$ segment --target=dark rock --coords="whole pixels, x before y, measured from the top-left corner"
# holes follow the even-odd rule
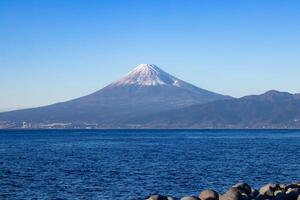
[[[298,185],[292,184],[290,184],[286,186],[286,191],[289,189],[299,188],[296,186]]]
[[[254,198],[258,196],[259,195],[259,191],[256,189],[251,189],[251,192],[250,197]]]
[[[242,195],[242,199],[245,200],[251,200],[250,196],[246,195],[248,194],[243,193]]]
[[[300,182],[296,181],[291,184],[298,186],[296,187],[300,188]]]
[[[251,189],[250,185],[249,185],[246,183],[239,183],[233,186],[233,187],[237,188],[239,191],[239,192],[243,194],[243,193],[247,195],[248,196],[252,195],[251,194]]]
[[[148,200],[168,200],[168,197],[160,195],[151,195],[151,196],[146,199]]]
[[[293,184],[287,185],[286,190],[286,191],[291,188],[292,189],[296,188],[300,189],[300,183],[296,182],[291,183]]]
[[[208,189],[209,190],[206,190],[202,191],[199,195],[199,199],[204,200],[219,200],[219,195],[216,191]]]
[[[255,200],[263,200],[267,199],[267,196],[260,194],[258,194],[255,198]]]
[[[242,200],[243,198],[242,194],[241,194],[237,188],[233,187],[231,188],[224,194],[220,196],[220,200]]]
[[[286,191],[287,190],[287,186],[289,185],[285,184],[279,184],[279,187],[281,191]]]
[[[287,197],[286,199],[289,200],[297,200],[298,197],[300,193],[299,194],[299,189],[297,188],[289,188],[286,193]]]
[[[274,192],[275,200],[286,200],[287,196],[285,192],[281,191],[277,190],[279,191],[276,191]]]

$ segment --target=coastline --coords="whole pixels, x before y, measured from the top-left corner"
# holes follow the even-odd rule
[[[300,182],[294,182],[290,184],[278,183],[269,183],[263,186],[258,190],[251,187],[248,183],[241,182],[229,188],[225,193],[221,194],[214,190],[208,189],[201,191],[198,196],[185,196],[180,198],[171,196],[166,196],[158,194],[151,195],[145,199],[147,200],[300,200]]]

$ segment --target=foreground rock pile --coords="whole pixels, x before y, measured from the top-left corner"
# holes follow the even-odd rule
[[[258,190],[252,188],[246,183],[239,183],[231,187],[228,191],[223,194],[219,194],[213,190],[205,190],[201,192],[198,196],[188,196],[180,198],[175,198],[170,196],[156,195],[152,195],[145,199],[150,200],[300,200],[300,182],[295,182],[291,184],[276,184],[270,183],[262,187]]]

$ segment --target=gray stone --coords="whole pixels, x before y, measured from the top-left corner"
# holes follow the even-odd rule
[[[286,191],[287,190],[287,186],[289,185],[285,184],[279,184],[279,187],[281,191]]]
[[[293,188],[288,188],[286,192],[287,194],[293,192],[299,192],[300,190],[299,188],[295,187]]]
[[[148,198],[146,199],[148,200],[168,200],[168,197],[160,195],[152,195]]]
[[[208,189],[209,190],[206,190],[202,191],[199,195],[199,199],[204,200],[219,200],[219,195],[216,191]]]
[[[264,186],[260,188],[259,192],[262,196],[263,195],[267,196],[272,197],[274,196],[274,192],[275,192],[277,187],[280,187],[276,184],[270,183],[266,185],[264,185]]]
[[[224,194],[220,196],[220,200],[243,200],[243,196],[242,195],[237,188],[233,187],[231,188]]]
[[[181,198],[181,200],[199,200],[199,198],[192,196],[188,196]]]
[[[251,195],[251,186],[249,184],[245,183],[241,182],[243,183],[239,183],[233,186],[234,187],[238,189],[240,193],[244,194],[243,193],[249,196]]]

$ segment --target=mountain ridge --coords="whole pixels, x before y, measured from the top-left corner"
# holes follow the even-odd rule
[[[258,95],[250,95],[239,98],[233,98],[229,96],[222,95],[203,89],[197,87],[173,76],[162,70],[154,64],[140,64],[124,76],[101,89],[91,94],[68,101],[41,107],[0,113],[0,128],[94,128],[98,129],[131,128],[137,129],[150,128],[160,128],[175,129],[180,128],[189,129],[226,128],[224,129],[273,128],[300,128],[300,93],[294,94],[272,90],[266,92]]]
[[[120,79],[97,91],[91,94],[68,101],[41,107],[14,111],[4,113],[0,113],[0,121],[8,121],[17,123],[19,127],[21,123],[34,124],[34,127],[40,127],[36,124],[67,123],[76,124],[76,127],[86,123],[92,123],[97,124],[97,127],[115,127],[122,126],[129,119],[136,117],[142,117],[146,115],[158,113],[164,111],[180,108],[195,104],[200,104],[221,99],[227,99],[232,97],[222,95],[202,89],[181,80],[171,75],[152,64],[141,64]]]
[[[220,100],[200,105],[194,105],[179,109],[163,112],[158,115],[152,116],[148,116],[148,122],[140,121],[140,123],[144,123],[148,126],[159,123],[161,128],[169,126],[173,127],[190,128],[300,128],[300,94],[291,94],[287,92],[280,92],[275,90],[271,90],[260,95],[250,95],[234,99]],[[168,117],[172,115],[172,119]]]

